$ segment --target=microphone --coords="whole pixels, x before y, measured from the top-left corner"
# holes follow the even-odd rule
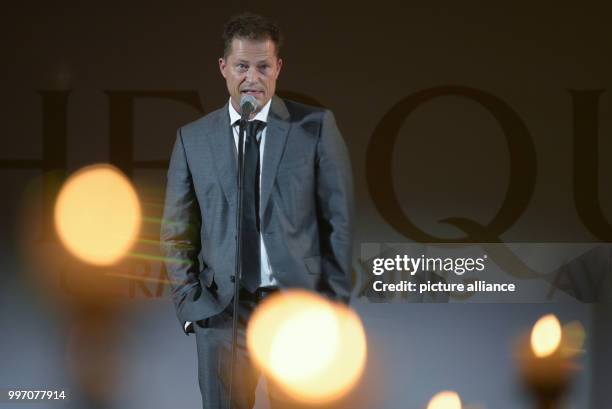
[[[240,102],[241,114],[241,120],[248,121],[249,116],[255,111],[257,110],[259,104],[257,100],[254,96],[250,95],[243,95]]]

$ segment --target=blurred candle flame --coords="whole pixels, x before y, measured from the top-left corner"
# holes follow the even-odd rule
[[[366,342],[365,335],[361,322],[356,314],[345,305],[333,303],[316,294],[300,290],[289,290],[267,298],[253,313],[247,329],[247,344],[255,363],[266,373],[283,392],[291,398],[303,402],[320,404],[338,399],[350,391],[363,372],[366,358]]]
[[[129,180],[115,167],[108,165],[93,165],[81,169],[71,176],[62,187],[56,201],[54,219],[57,232],[64,246],[74,255],[86,262],[97,265],[111,265],[125,255],[136,239],[141,225],[141,208],[138,197]]]
[[[459,396],[456,392],[450,391],[442,391],[433,396],[428,405],[426,409],[461,409],[462,407],[461,400]]]
[[[543,358],[552,355],[558,348],[561,342],[561,336],[562,332],[560,322],[554,314],[547,314],[539,319],[534,325],[531,334],[531,347],[536,357]]]

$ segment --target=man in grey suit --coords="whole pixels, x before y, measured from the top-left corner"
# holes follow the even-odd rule
[[[224,29],[225,55],[218,60],[221,73],[224,78],[231,98],[225,106],[179,129],[169,165],[164,213],[161,231],[161,242],[178,318],[186,333],[195,333],[198,353],[198,373],[204,409],[226,409],[230,366],[236,241],[237,177],[237,150],[241,100],[246,94],[255,97],[259,108],[249,117],[244,145],[245,168],[243,210],[242,272],[233,408],[238,409],[252,408],[259,371],[251,365],[245,345],[245,328],[251,312],[264,297],[278,290],[300,288],[315,291],[335,300],[348,301],[351,287],[350,276],[353,216],[353,193],[351,169],[347,150],[331,111],[284,100],[274,95],[276,82],[282,66],[279,50],[281,39],[279,28],[260,16],[246,13],[229,20]],[[272,393],[270,399],[273,408],[287,407]]]

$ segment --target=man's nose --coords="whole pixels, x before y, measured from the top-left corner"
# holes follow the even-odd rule
[[[253,83],[257,82],[259,75],[259,74],[256,67],[252,66],[247,70],[247,73],[246,78],[249,83]]]

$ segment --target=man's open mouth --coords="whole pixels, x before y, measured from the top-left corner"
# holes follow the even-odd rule
[[[246,89],[241,91],[242,94],[253,95],[257,95],[263,93],[263,91],[259,90]]]

